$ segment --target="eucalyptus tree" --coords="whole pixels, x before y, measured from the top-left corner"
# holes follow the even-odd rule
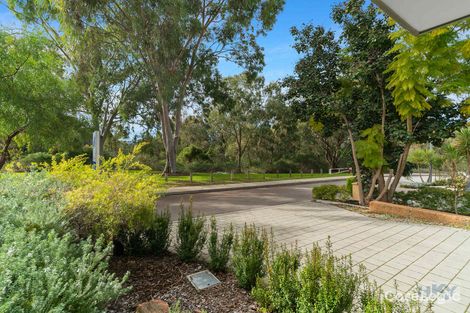
[[[85,116],[89,117],[92,127],[100,132],[101,150],[117,123],[131,120],[137,113],[139,103],[144,102],[140,85],[143,81],[141,73],[127,50],[117,46],[106,34],[91,25],[85,24],[72,28],[67,19],[65,3],[61,1],[47,0],[8,0],[8,6],[18,19],[29,25],[41,29],[44,33],[55,46],[67,65],[67,69],[75,81],[82,96],[81,111]]]
[[[73,83],[68,76],[63,62],[51,42],[39,34],[24,32],[11,33],[2,29],[0,33],[0,49],[1,53],[0,66],[0,170],[10,158],[10,151],[15,143],[43,142],[54,144],[64,140],[70,139],[69,135],[74,131],[69,128],[73,125],[78,125],[76,121],[75,106],[78,102],[76,91]]]
[[[264,80],[260,78],[251,79],[246,75],[242,74],[240,75],[226,78],[228,90],[228,98],[222,102],[216,103],[209,116],[209,122],[213,130],[224,135],[225,139],[234,147],[237,171],[242,172],[242,166],[243,158],[247,150],[254,142],[259,126],[263,120],[264,111],[262,107],[263,103],[263,88]]]
[[[256,44],[256,37],[265,34],[274,24],[277,15],[283,7],[284,0],[256,0],[244,1],[222,0],[175,0],[171,1],[131,0],[80,1],[63,0],[61,7],[64,13],[63,21],[73,28],[79,28],[84,25],[100,29],[118,44],[131,51],[152,82],[155,109],[158,113],[161,124],[161,131],[165,147],[168,167],[171,172],[176,172],[176,151],[182,125],[182,113],[186,105],[191,83],[216,71],[216,65],[220,58],[228,59],[252,72],[258,72],[263,65],[263,50]]]

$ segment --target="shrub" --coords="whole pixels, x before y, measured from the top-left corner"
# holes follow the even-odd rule
[[[0,265],[0,311],[5,312],[102,312],[107,303],[127,291],[121,286],[126,278],[118,280],[106,270],[111,248],[101,237],[94,243],[89,239],[85,241],[78,241],[76,235],[69,231],[67,220],[62,213],[65,202],[63,198],[64,185],[43,173],[34,173],[25,175],[5,175],[0,177]]]
[[[353,183],[356,182],[356,177],[349,177],[348,179],[347,177],[346,184],[345,188],[346,190],[349,194],[350,195],[352,195]]]
[[[140,255],[161,255],[166,252],[170,244],[171,222],[171,215],[168,209],[157,213],[146,226],[122,229],[115,240],[115,244],[119,246],[120,251],[115,250],[115,254]]]
[[[299,251],[295,248],[289,250],[283,247],[278,251],[273,253],[272,259],[267,261],[267,274],[265,280],[258,279],[255,287],[252,291],[253,296],[260,306],[262,312],[306,313],[311,312],[367,312],[371,313],[404,312],[419,312],[421,306],[413,304],[389,301],[382,296],[381,290],[369,283],[363,267],[356,272],[353,268],[350,256],[337,257],[333,255],[331,245],[328,241],[326,250],[321,249],[318,245],[314,245],[312,250],[308,252],[302,261]]]
[[[221,240],[217,239],[219,238],[218,229],[216,224],[216,220],[213,216],[211,219],[211,226],[208,247],[208,251],[210,259],[209,264],[210,268],[216,271],[225,271],[227,264],[229,260],[230,253],[232,246],[234,237],[232,224],[228,229],[224,229]]]
[[[350,196],[349,195],[346,190],[345,187],[336,185],[320,185],[322,186],[313,187],[312,190],[312,195],[313,199],[322,200],[328,200],[333,201],[339,199],[346,199]]]
[[[43,173],[29,173],[24,175],[16,174],[0,174],[0,244],[3,232],[1,228],[10,225],[28,230],[46,231],[53,230],[59,233],[63,233],[67,230],[68,222],[63,209],[65,205],[65,201],[63,196],[66,186],[62,183],[48,177]]]
[[[300,291],[297,276],[297,270],[299,270],[301,254],[297,249],[288,250],[284,245],[279,252],[273,253],[274,257],[271,261],[269,257],[266,257],[266,274],[267,282],[265,283],[262,279],[258,278],[256,285],[252,290],[252,294],[258,304],[269,312],[296,312],[297,303]]]
[[[186,211],[183,204],[181,204],[181,215],[180,213],[176,242],[176,250],[179,257],[182,261],[192,261],[196,259],[201,252],[206,241],[207,235],[205,228],[205,218],[202,216],[193,217],[192,208],[192,201]]]
[[[150,247],[153,254],[160,255],[167,251],[171,241],[170,234],[171,236],[171,215],[168,207],[166,210],[162,211],[156,215],[154,220],[150,229],[146,234],[150,241]]]
[[[8,163],[7,170],[11,172],[24,172],[34,170],[52,163],[52,154],[45,152],[34,152],[36,153],[31,153],[23,156],[16,160]]]
[[[62,237],[53,231],[43,233],[34,231],[28,232],[21,229],[8,231],[0,248],[0,291],[1,307],[3,312],[102,312],[107,303],[125,292],[122,286],[123,281],[118,280],[106,271],[111,246],[106,246],[102,239],[93,244],[90,240],[75,244],[72,236],[68,234]]]
[[[237,234],[234,241],[232,262],[234,273],[241,287],[245,289],[250,290],[255,285],[257,278],[264,276],[265,271],[264,262],[264,258],[267,252],[268,242],[268,237],[265,229],[258,231],[254,225],[249,226],[245,225],[240,235]]]
[[[156,175],[152,175],[149,168],[135,161],[135,156],[140,150],[141,146],[137,146],[131,154],[127,155],[121,152],[114,158],[102,162],[101,166],[95,170],[90,166],[86,164],[86,156],[81,156],[58,162],[54,159],[49,170],[50,174],[66,184],[70,188],[66,193],[67,206],[66,212],[77,232],[83,238],[90,236],[96,238],[103,234],[108,241],[115,240],[121,233],[140,233],[149,228],[153,220],[155,204],[158,197],[159,179]]]
[[[393,199],[395,203],[405,205],[442,211],[453,213],[456,213],[455,202],[455,193],[450,190],[442,188],[424,187],[416,190],[405,192],[395,192]],[[466,192],[457,202],[457,212],[461,214],[470,214],[470,193]]]

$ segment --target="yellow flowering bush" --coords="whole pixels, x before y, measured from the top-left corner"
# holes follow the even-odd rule
[[[109,240],[116,240],[118,235],[129,230],[144,230],[152,224],[155,216],[155,207],[160,187],[158,176],[152,174],[150,168],[134,160],[144,145],[139,145],[129,154],[124,154],[121,150],[116,157],[102,161],[100,166],[94,169],[86,163],[86,156],[80,156],[58,162],[54,160],[48,169],[49,174],[66,183],[69,187],[65,195],[67,202],[65,210],[75,228],[80,236],[85,237],[91,235],[96,238],[102,234]]]

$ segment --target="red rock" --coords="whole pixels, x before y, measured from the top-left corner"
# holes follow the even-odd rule
[[[136,313],[169,313],[169,305],[165,302],[161,300],[151,300],[151,301],[140,304],[137,306]]]

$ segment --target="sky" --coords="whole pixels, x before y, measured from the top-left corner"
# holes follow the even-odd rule
[[[287,0],[284,9],[278,16],[277,21],[272,31],[265,37],[258,38],[258,43],[264,48],[266,65],[264,69],[263,74],[267,82],[275,81],[293,73],[294,66],[299,57],[295,50],[292,47],[293,43],[293,39],[290,33],[290,28],[294,26],[299,27],[306,23],[312,23],[316,25],[321,25],[328,29],[338,31],[338,26],[333,23],[330,17],[331,8],[339,0]],[[5,4],[6,0],[0,0],[0,24],[7,27],[18,28],[20,24],[16,19],[8,10]],[[232,63],[221,62],[219,68],[224,76],[233,75],[238,73],[242,70]]]

